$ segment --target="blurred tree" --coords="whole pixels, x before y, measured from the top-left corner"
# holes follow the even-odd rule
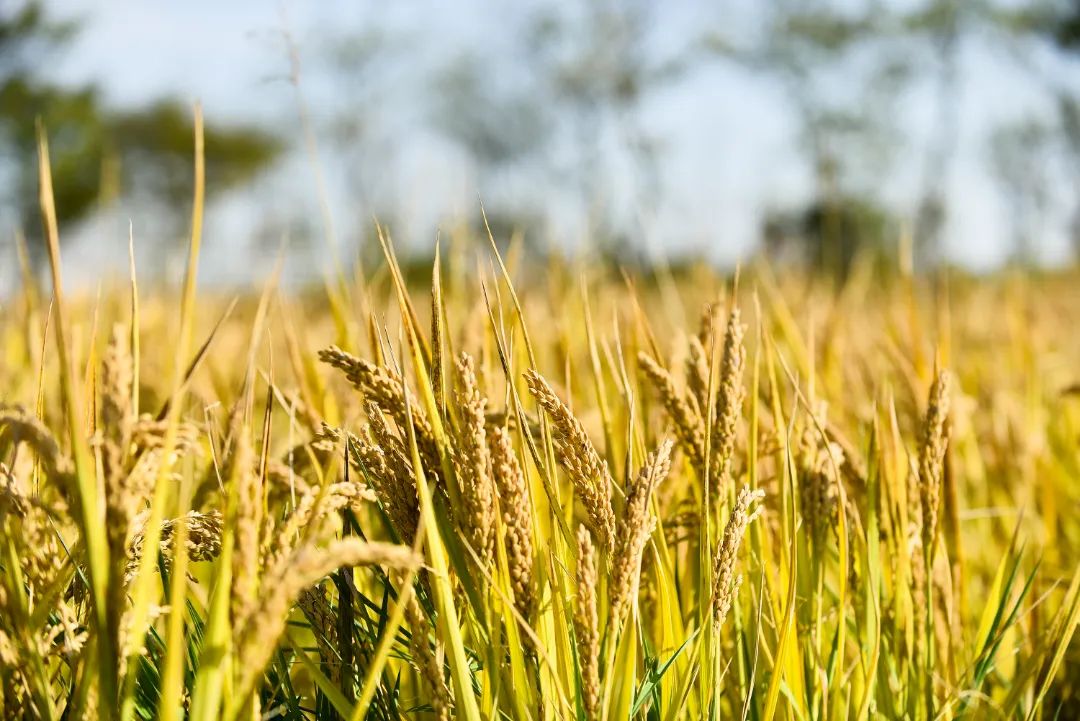
[[[901,26],[918,42],[929,44],[928,67],[934,87],[934,120],[923,150],[922,170],[914,222],[915,257],[925,266],[939,263],[945,226],[948,219],[948,202],[947,181],[956,154],[960,117],[960,61],[964,38],[972,9],[977,4],[956,0],[933,0],[922,7],[918,7],[901,19]]]
[[[1080,50],[1080,2],[1074,0],[1070,3],[1066,2],[1064,10],[1058,15],[1058,20],[1054,34],[1061,46],[1074,50]]]
[[[1018,4],[989,0],[929,0],[907,3],[778,0],[762,10],[761,32],[731,35],[719,31],[710,37],[710,47],[720,55],[776,81],[783,88],[801,128],[803,145],[815,181],[814,194],[804,210],[775,213],[765,220],[764,234],[769,244],[796,243],[808,246],[786,254],[810,260],[833,257],[843,269],[860,244],[849,237],[867,207],[883,208],[880,179],[887,176],[893,153],[914,137],[900,133],[897,122],[905,92],[918,87],[931,93],[932,120],[919,146],[911,147],[923,156],[912,210],[917,259],[923,267],[940,263],[944,229],[949,215],[948,179],[959,145],[964,78],[963,54],[974,44],[993,47],[1019,70],[1042,82],[1061,107],[1059,122],[1039,120],[1044,125],[1070,134],[1075,89],[1061,78],[1039,78],[1042,46],[1048,35],[1063,48],[1079,46],[1080,3],[1073,0],[1038,0]],[[1038,139],[1017,127],[1007,127],[989,137],[987,150],[1009,204],[1026,218],[1013,235],[1024,239],[1018,255],[1030,255],[1032,213],[1046,210],[1045,169],[1039,169],[1045,158],[1024,157],[1027,153],[1042,154],[1051,140],[1041,133]],[[836,246],[831,254],[820,253],[820,244]],[[1080,137],[1068,145],[1080,152]],[[881,238],[869,237],[867,243],[879,243]],[[1074,224],[1080,229],[1080,207]],[[1080,172],[1080,153],[1074,163]]]
[[[770,212],[762,221],[762,235],[767,252],[799,260],[844,276],[857,254],[864,250],[880,251],[891,221],[878,197],[879,179],[887,174],[901,138],[896,122],[898,98],[913,69],[909,54],[895,41],[896,20],[875,1],[854,6],[781,0],[762,8],[762,32],[735,39],[720,31],[708,38],[713,52],[777,83],[792,106],[813,181],[812,197],[802,209]]]
[[[1059,98],[1059,111],[1061,115],[1063,132],[1068,156],[1067,160],[1075,198],[1074,204],[1068,230],[1072,243],[1074,260],[1080,263],[1080,99],[1073,97],[1065,96]]]
[[[1041,236],[1049,200],[1049,167],[1053,154],[1055,138],[1051,128],[1035,119],[1028,118],[1016,123],[1002,126],[996,129],[991,140],[991,162],[1006,199],[1011,227],[1014,261],[1028,266],[1034,261],[1037,240]]]
[[[498,168],[533,154],[543,146],[550,133],[549,112],[530,91],[530,87],[497,87],[482,57],[471,51],[454,58],[437,72],[436,82],[440,92],[435,99],[434,120],[438,127],[461,143],[476,161],[486,167]]]
[[[13,12],[0,11],[0,171],[10,179],[8,196],[0,199],[25,230],[38,228],[38,216],[35,124],[39,117],[48,131],[58,218],[61,223],[80,221],[124,194],[161,204],[161,210],[175,213],[175,220],[186,217],[191,189],[191,159],[193,143],[189,108],[171,99],[133,110],[116,110],[106,106],[96,85],[71,88],[43,80],[37,70],[47,64],[48,57],[72,37],[76,25],[48,19],[40,1],[30,0]],[[208,197],[213,198],[229,187],[245,182],[267,167],[283,148],[274,137],[251,126],[221,127],[210,125],[205,131]]]
[[[1075,261],[1080,262],[1080,100],[1068,86],[1061,84],[1056,89],[1061,127],[1064,138],[1068,165],[1076,199],[1072,212],[1069,229]],[[1080,57],[1080,0],[1065,1],[1056,13],[1051,13],[1043,24],[1042,29],[1063,51]]]
[[[563,169],[585,206],[586,233],[609,250],[624,243],[661,202],[662,192],[657,157],[663,139],[649,130],[642,117],[643,104],[653,95],[677,80],[685,72],[692,39],[684,39],[663,58],[650,51],[649,34],[654,25],[656,8],[649,0],[629,0],[622,2],[592,0],[576,4],[547,6],[532,16],[525,34],[530,63],[539,73],[538,84],[559,127],[557,137],[569,142],[569,163]],[[620,179],[627,183],[625,209],[620,208],[614,191]],[[620,164],[632,171],[620,174]]]
[[[664,43],[664,53],[657,52],[651,34],[655,27],[655,4],[646,0],[589,0],[579,3],[545,3],[501,28],[514,37],[501,51],[518,54],[512,58],[498,55],[500,47],[470,47],[436,71],[433,96],[435,126],[469,153],[478,166],[484,197],[499,196],[515,173],[527,163],[531,172],[538,170],[552,189],[547,198],[536,192],[524,193],[527,202],[507,198],[505,213],[489,205],[489,217],[497,211],[503,224],[518,214],[523,221],[551,211],[542,205],[552,193],[565,192],[581,206],[585,234],[597,245],[613,251],[625,246],[630,235],[639,233],[663,200],[659,157],[664,139],[645,121],[645,104],[685,75],[699,49],[693,35]]]
[[[464,51],[436,70],[434,78],[437,91],[432,94],[431,121],[435,128],[462,148],[476,166],[476,181],[481,198],[486,206],[487,222],[495,238],[501,242],[527,227],[530,231],[529,237],[542,226],[541,211],[544,198],[539,192],[523,198],[508,181],[523,167],[549,169],[544,152],[551,147],[556,119],[548,97],[526,71],[511,79],[508,71],[493,76],[485,69],[492,60],[474,51]],[[474,231],[485,235],[484,222],[477,205],[468,222]]]
[[[815,203],[799,211],[775,211],[767,213],[763,221],[763,240],[765,252],[779,262],[792,261],[826,272],[840,280],[845,279],[852,269],[855,261],[860,255],[867,256],[878,264],[886,262],[890,231],[895,231],[895,219],[880,205],[864,198],[845,197],[835,201],[833,206],[827,207],[820,203]]]
[[[444,53],[432,68],[429,123],[475,160],[481,195],[488,200],[488,214],[510,229],[551,212],[553,195],[579,202],[589,236],[614,247],[645,229],[648,218],[665,202],[663,183],[665,136],[648,119],[656,98],[717,58],[732,62],[758,80],[780,88],[796,125],[812,192],[802,207],[781,209],[762,219],[762,234],[769,245],[799,245],[786,255],[844,273],[861,250],[893,258],[902,218],[910,221],[918,265],[929,269],[943,261],[944,234],[950,219],[950,179],[961,145],[967,89],[986,54],[1029,77],[1058,102],[1058,118],[1035,117],[1055,138],[1039,142],[1069,149],[1048,161],[1057,173],[1063,163],[1071,163],[1080,188],[1080,129],[1075,83],[1048,70],[1046,47],[1052,42],[1067,52],[1080,48],[1080,3],[1075,0],[918,0],[902,3],[873,0],[783,0],[725,10],[719,20],[658,35],[660,6],[646,0],[587,0],[577,3],[540,3],[530,11],[500,15],[499,38]],[[976,139],[997,177],[1006,203],[1046,207],[1038,189],[1026,183],[1043,159],[1024,158],[1025,146],[1007,138],[1016,128],[1008,127]],[[899,157],[914,173],[895,188],[887,182]],[[1080,202],[1072,225],[1080,249]],[[1037,244],[1029,229],[1013,233]],[[537,169],[550,187],[537,188]],[[1013,188],[1031,196],[1020,202]],[[896,191],[909,195],[898,203]]]
[[[916,220],[916,242],[923,260],[936,260],[948,207],[945,183],[958,146],[962,79],[961,56],[966,46],[975,42],[991,45],[1018,70],[1025,73],[1056,100],[1058,112],[1011,120],[990,132],[986,147],[990,163],[1002,188],[1003,198],[1012,211],[1013,256],[1025,264],[1033,259],[1050,202],[1049,187],[1055,152],[1063,139],[1074,156],[1075,174],[1080,172],[1080,137],[1070,141],[1070,107],[1076,106],[1075,86],[1054,75],[1054,62],[1047,64],[1045,51],[1048,38],[1064,49],[1077,42],[1076,35],[1080,26],[1080,3],[1075,0],[1034,0],[1024,3],[995,2],[991,0],[931,0],[901,16],[903,28],[914,40],[929,42],[936,75],[936,118],[925,152],[923,188]],[[1080,227],[1080,204],[1076,213]],[[1074,180],[1080,186],[1080,173]]]
[[[388,62],[400,39],[383,27],[366,27],[360,34],[349,33],[343,36],[326,33],[313,59],[319,66],[318,72],[329,78],[334,97],[331,101],[322,97],[319,104],[337,107],[338,111],[327,115],[318,131],[327,141],[328,152],[341,161],[343,177],[334,179],[342,184],[345,194],[356,201],[355,215],[362,227],[369,228],[373,213],[388,222],[394,198],[380,197],[380,193],[393,193],[392,173],[399,144],[398,127],[388,123],[385,107],[393,89],[402,84],[399,65]],[[300,49],[286,32],[292,63],[292,82],[297,88],[298,104],[304,102],[300,95]]]

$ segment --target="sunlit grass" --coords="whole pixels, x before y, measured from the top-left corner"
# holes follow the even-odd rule
[[[187,273],[179,291],[132,282],[92,298],[64,297],[45,138],[41,139],[42,205],[52,270],[50,295],[30,275],[0,315],[0,710],[6,718],[133,718],[796,719],[1070,718],[1080,710],[1080,660],[1072,640],[1080,613],[1080,393],[1080,296],[1073,276],[885,276],[860,263],[843,283],[751,265],[736,283],[703,267],[622,275],[599,263],[538,261],[518,242],[501,255],[493,238],[454,237],[434,258],[430,289],[406,281],[388,236],[380,232],[384,263],[348,284],[339,272],[321,293],[290,297],[272,279],[236,299],[197,293],[203,185],[197,181]]]

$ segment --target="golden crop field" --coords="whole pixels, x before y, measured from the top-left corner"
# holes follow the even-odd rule
[[[53,273],[43,287],[28,277],[0,314],[0,717],[48,719],[642,719],[1063,719],[1080,717],[1080,648],[1073,639],[1080,613],[1080,280],[1073,275],[915,276],[859,264],[843,283],[752,263],[736,279],[699,267],[624,272],[598,263],[536,260],[521,244],[457,236],[443,243],[425,281],[406,279],[385,236],[381,264],[331,276],[321,289],[287,292],[272,279],[238,298],[197,288],[202,198],[198,181],[187,274],[180,288],[111,282],[97,294],[64,294],[47,172],[41,200]]]

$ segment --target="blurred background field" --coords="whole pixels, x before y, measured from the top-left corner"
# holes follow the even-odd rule
[[[1070,0],[882,0],[819,2],[532,2],[276,3],[107,3],[56,0],[5,3],[0,18],[0,285],[15,284],[15,235],[38,238],[33,125],[40,116],[51,136],[57,198],[71,282],[94,284],[103,268],[124,270],[129,222],[146,275],[178,277],[190,195],[190,104],[201,99],[208,122],[207,283],[245,283],[266,274],[284,245],[289,282],[310,280],[326,267],[328,242],[347,262],[359,254],[376,258],[373,217],[388,227],[404,254],[429,255],[436,232],[479,228],[480,200],[500,240],[519,230],[534,251],[596,252],[649,262],[699,257],[726,269],[762,250],[782,260],[843,267],[856,247],[894,249],[901,235],[911,236],[920,268],[946,262],[983,272],[1010,262],[1058,267],[1075,261],[1080,243],[1080,9]]]

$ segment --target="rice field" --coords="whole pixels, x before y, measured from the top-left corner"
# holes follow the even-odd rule
[[[1075,274],[918,275],[858,263],[843,283],[754,261],[734,276],[697,265],[625,271],[595,262],[536,258],[522,242],[461,235],[439,244],[422,281],[405,272],[384,232],[381,263],[331,272],[322,288],[286,292],[274,278],[236,297],[197,289],[203,203],[200,153],[187,270],[181,287],[144,287],[133,274],[90,294],[64,294],[46,146],[41,143],[42,207],[51,274],[43,286],[29,273],[0,316],[0,717],[46,719],[650,719],[1080,719],[1080,522],[1080,285]]]

